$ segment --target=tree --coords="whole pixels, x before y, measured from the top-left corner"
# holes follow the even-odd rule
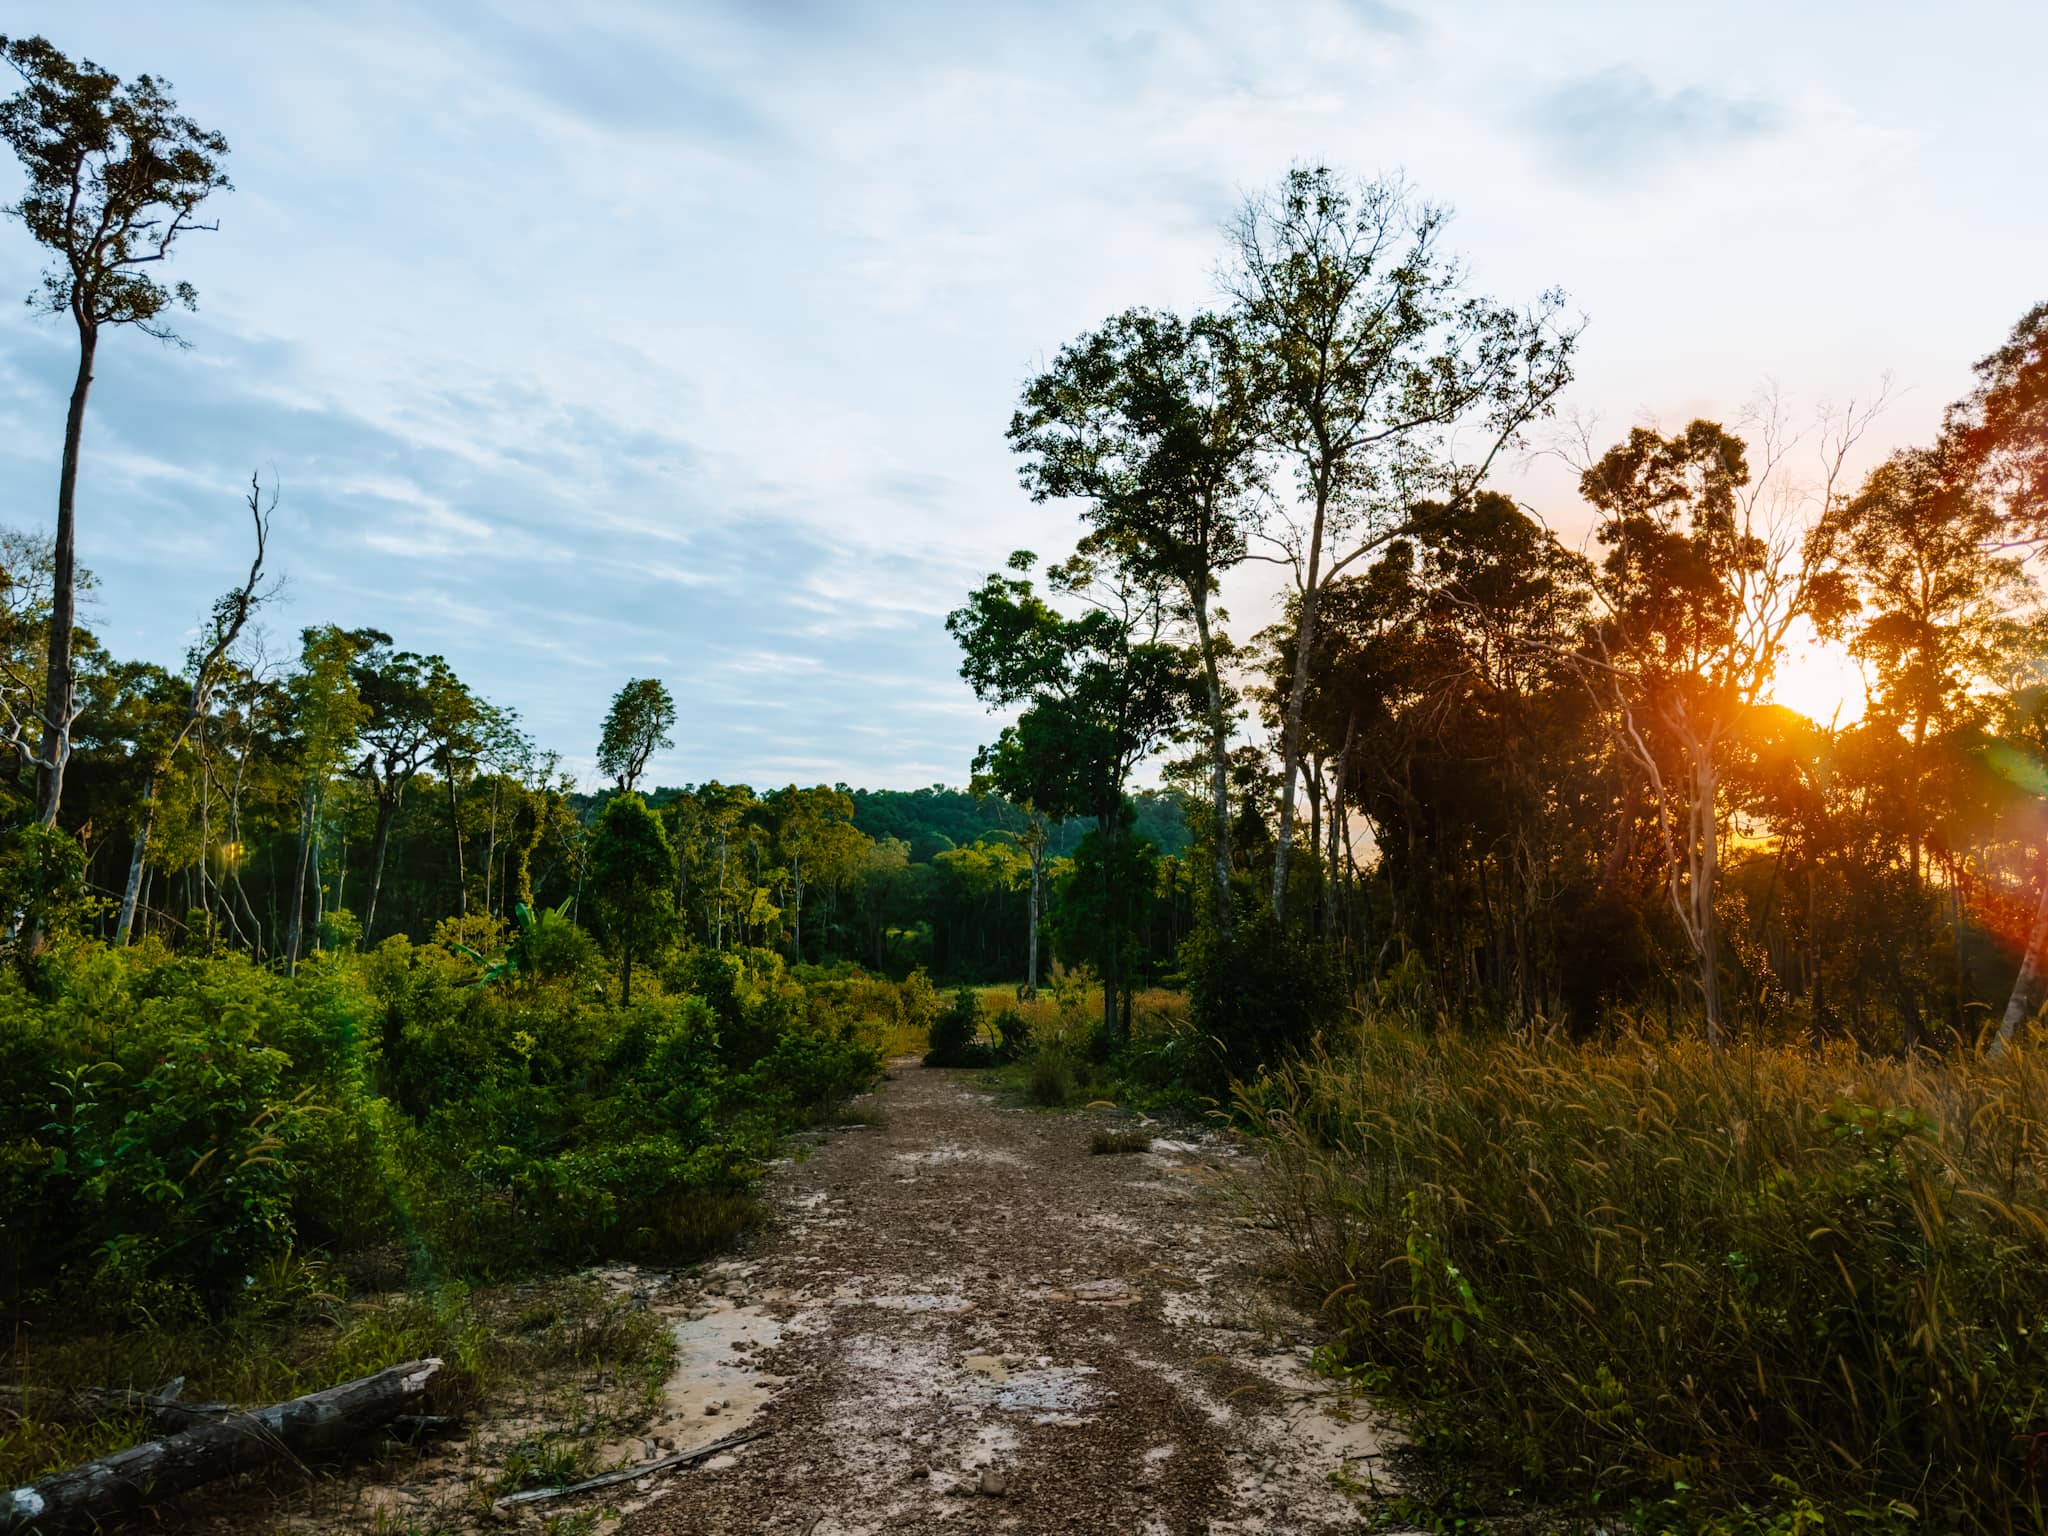
[[[1834,568],[1847,583],[1840,603],[1815,615],[1824,634],[1843,637],[1870,677],[1871,723],[1905,738],[1906,754],[1904,793],[1910,876],[1918,887],[1929,818],[1924,799],[1933,739],[1957,730],[1973,711],[1973,691],[1991,665],[2006,607],[2027,594],[2029,586],[2020,560],[1998,553],[1997,513],[1970,478],[1956,473],[1950,455],[1939,448],[1900,450],[1870,473],[1859,492],[1828,512],[1816,534]]]
[[[1995,508],[2004,542],[2037,550],[2048,540],[2048,303],[2041,303],[2022,316],[2004,345],[1975,364],[1978,384],[1969,396],[1949,408],[1943,434],[1958,472],[1968,476]],[[2044,872],[2041,892],[2017,976],[1992,1047],[2004,1051],[2037,1004],[2044,974],[2048,974],[2048,872]]]
[[[791,957],[796,964],[803,961],[802,922],[807,883],[814,887],[835,888],[851,876],[870,841],[853,826],[853,802],[846,792],[821,785],[807,791],[792,785],[768,797],[768,809],[774,821],[777,851],[787,860],[792,894],[789,909],[792,918]]]
[[[1840,602],[1838,586],[1827,570],[1827,543],[1798,528],[1797,508],[1783,475],[1791,440],[1773,414],[1757,420],[1761,466],[1752,473],[1745,441],[1702,419],[1670,438],[1641,426],[1581,474],[1580,492],[1602,516],[1595,533],[1606,550],[1595,585],[1605,610],[1594,623],[1582,659],[1613,714],[1617,744],[1643,777],[1662,848],[1668,898],[1696,963],[1708,1038],[1718,1046],[1723,1037],[1720,928],[1716,911],[1721,837],[1721,780],[1731,740],[1772,679],[1794,620]],[[1877,407],[1823,420],[1821,508],[1831,507],[1843,461]]]
[[[25,168],[28,188],[10,211],[55,258],[30,303],[49,313],[71,315],[80,351],[66,417],[59,483],[47,671],[38,762],[42,824],[56,825],[76,710],[71,637],[76,616],[75,506],[82,427],[102,329],[129,324],[159,339],[177,340],[162,318],[169,306],[197,307],[191,283],[161,284],[147,269],[169,260],[181,235],[198,228],[197,211],[209,193],[231,187],[222,165],[228,149],[225,139],[180,113],[166,83],[143,74],[127,84],[87,60],[74,63],[42,38],[0,39],[0,52],[27,83],[0,105],[0,133]]]
[[[1052,368],[1029,383],[1008,431],[1012,447],[1027,458],[1019,474],[1034,498],[1079,497],[1088,502],[1083,514],[1093,530],[1083,551],[1128,564],[1139,581],[1159,583],[1174,591],[1196,633],[1209,735],[1214,919],[1227,934],[1232,922],[1228,779],[1232,705],[1220,673],[1228,642],[1213,628],[1211,606],[1221,575],[1244,559],[1258,504],[1259,405],[1248,389],[1240,331],[1232,319],[1204,313],[1190,320],[1140,309],[1122,314],[1062,349]]]
[[[376,807],[371,853],[370,892],[364,913],[362,930],[365,947],[371,942],[383,881],[392,826],[409,785],[475,711],[476,702],[442,657],[392,651],[391,636],[367,629],[355,633],[360,648],[351,670],[357,693],[368,714],[359,736],[365,755],[352,771],[370,787]]]
[[[630,1003],[633,960],[655,953],[673,934],[675,922],[672,894],[676,859],[663,824],[638,794],[628,791],[613,797],[600,815],[590,843],[587,881],[600,932],[619,953],[621,968],[621,1004]]]
[[[351,754],[367,712],[358,694],[351,670],[361,644],[360,636],[329,625],[303,631],[301,665],[289,685],[299,784],[299,825],[286,940],[286,964],[294,970],[300,958],[304,929],[304,908],[309,882],[316,895],[316,926],[324,911],[324,889],[321,882],[319,829],[329,780],[335,769]]]
[[[1051,727],[1052,717],[1033,712],[1003,731],[996,742],[977,751],[972,786],[977,794],[997,793],[1018,806],[1026,816],[1026,830],[1017,838],[1029,861],[1026,963],[1022,997],[1035,1000],[1040,973],[1039,938],[1044,898],[1044,874],[1049,815],[1063,820],[1077,809],[1078,776],[1067,758],[1062,734]]]
[[[1098,878],[1111,885],[1127,871],[1114,846],[1126,829],[1124,791],[1130,774],[1191,711],[1193,692],[1184,653],[1164,638],[1166,619],[1157,588],[1136,583],[1127,569],[1101,569],[1080,558],[1053,572],[1057,587],[1086,604],[1077,616],[1062,615],[1037,594],[1027,575],[1036,558],[1021,550],[1010,558],[1015,577],[992,574],[946,622],[963,652],[961,672],[985,704],[1025,707],[1013,727],[1016,746],[996,749],[1029,764],[1037,787],[1032,801],[1051,815],[1070,805],[1095,815],[1104,843]],[[1104,974],[1104,1044],[1117,1038],[1120,942],[1111,934],[1104,943],[1112,968]],[[1115,920],[1122,906],[1105,890],[1103,908]]]
[[[597,758],[598,770],[615,781],[622,792],[632,792],[655,750],[669,749],[675,744],[668,733],[677,719],[676,707],[665,685],[657,679],[631,679],[613,699],[603,727]]]
[[[430,761],[442,777],[447,792],[458,914],[468,914],[468,894],[464,834],[460,794],[461,785],[475,771],[478,761],[518,734],[509,714],[463,690],[445,695],[434,719],[435,739]]]
[[[244,582],[216,601],[201,643],[189,653],[187,667],[189,681],[180,715],[167,723],[152,746],[142,792],[143,808],[118,915],[115,942],[125,945],[133,924],[153,826],[156,782],[211,710],[213,696],[232,651],[267,594],[261,585],[271,518],[276,506],[275,491],[266,504],[258,478],[252,474],[247,504],[254,526],[254,553]]]
[[[1533,420],[1545,413],[1569,379],[1577,332],[1560,326],[1563,296],[1548,292],[1527,312],[1466,294],[1464,267],[1439,249],[1448,211],[1419,200],[1403,182],[1382,179],[1353,187],[1327,167],[1293,169],[1275,193],[1250,199],[1232,228],[1233,260],[1228,280],[1245,337],[1251,387],[1265,403],[1264,438],[1299,499],[1281,512],[1274,542],[1297,590],[1292,681],[1280,718],[1280,797],[1271,907],[1284,920],[1306,702],[1321,598],[1328,583],[1399,535],[1413,507],[1428,499],[1456,503],[1475,493],[1498,455]]]
[[[1967,475],[1989,496],[2000,517],[2004,539],[2014,544],[2037,544],[2048,538],[2048,303],[2041,303],[2019,319],[2005,345],[1976,363],[1977,388],[1948,410],[1943,437],[1956,470]]]
[[[1578,870],[1572,855],[1589,820],[1583,805],[1603,787],[1582,687],[1563,659],[1581,634],[1590,592],[1589,566],[1507,498],[1488,490],[1459,505],[1417,508],[1409,532],[1362,573],[1329,586],[1305,717],[1310,767],[1333,762],[1319,810],[1329,849],[1323,932],[1351,934],[1351,812],[1357,808],[1370,826],[1379,879],[1398,938],[1432,963],[1439,992],[1461,1015],[1480,1002],[1493,1016],[1527,1022],[1561,992],[1553,930]],[[1278,665],[1287,665],[1284,622]],[[1284,671],[1272,691],[1286,696]]]

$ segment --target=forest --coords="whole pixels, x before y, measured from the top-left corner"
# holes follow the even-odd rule
[[[0,41],[21,82],[0,121],[26,182],[10,228],[50,258],[34,303],[78,339],[53,519],[0,534],[0,915],[0,1316],[26,1365],[141,1391],[238,1338],[224,1394],[320,1385],[411,1351],[304,1353],[295,1328],[343,1294],[433,1293],[617,1258],[701,1259],[750,1229],[756,1180],[794,1132],[832,1122],[906,1050],[979,1068],[1042,1107],[1108,1099],[1225,1124],[1261,1151],[1274,1264],[1321,1318],[1323,1373],[1404,1406],[1430,1467],[1407,1514],[1443,1530],[1522,1498],[1655,1530],[2037,1530],[2043,1499],[2032,1453],[2048,1382],[2048,1075],[2030,1038],[2048,991],[2048,644],[2037,567],[2048,540],[2048,303],[1959,348],[1976,380],[1925,443],[1873,454],[1886,395],[1809,411],[1768,392],[1739,415],[1596,434],[1569,409],[1583,323],[1561,292],[1493,299],[1446,241],[1447,210],[1405,183],[1301,164],[1249,198],[1218,239],[1215,305],[1189,314],[1137,304],[1066,340],[1023,386],[1007,430],[1022,495],[1072,510],[1073,546],[1011,555],[947,615],[962,682],[991,716],[956,789],[653,782],[693,741],[662,679],[621,676],[598,743],[540,743],[444,658],[338,616],[274,647],[273,486],[246,485],[247,543],[183,658],[116,657],[83,625],[96,348],[164,334],[195,291],[160,275],[214,234],[229,149],[146,75],[123,81],[32,37]],[[116,1444],[131,1422],[88,1433],[21,1414],[0,1423],[0,1469],[22,1483]],[[1778,700],[1810,642],[1847,658],[1865,701],[1819,720]],[[1513,466],[1566,463],[1577,505],[1531,506]],[[1262,583],[1263,621],[1236,627],[1221,598]],[[597,777],[578,783],[561,754],[595,749]]]

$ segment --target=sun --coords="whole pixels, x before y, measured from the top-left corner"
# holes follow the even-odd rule
[[[1766,694],[1767,700],[1794,710],[1820,725],[1849,725],[1860,719],[1868,704],[1867,691],[1857,666],[1840,643],[1821,640],[1802,619],[1790,635]]]

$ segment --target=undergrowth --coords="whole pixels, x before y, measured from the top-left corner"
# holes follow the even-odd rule
[[[1412,1405],[1427,1475],[1423,1499],[1453,1518],[1529,1496],[1671,1530],[1915,1529],[2002,1532],[2041,1529],[2043,1497],[2027,1455],[2048,1411],[2048,1058],[1873,1060],[1852,1050],[1747,1046],[1718,1053],[1692,1040],[1586,1045],[1475,1040],[1372,1022],[1335,1050],[1319,1048],[1240,1091],[1239,1111],[1271,1140],[1265,1204],[1293,1282],[1322,1308],[1336,1335],[1320,1359],[1327,1371]]]
[[[147,1392],[182,1376],[184,1402],[271,1403],[324,1389],[403,1361],[434,1356],[446,1362],[433,1387],[432,1412],[460,1415],[529,1384],[575,1382],[580,1397],[606,1405],[618,1421],[630,1420],[657,1401],[674,1359],[674,1340],[657,1315],[589,1281],[567,1279],[476,1291],[462,1284],[350,1303],[334,1298],[277,1318],[239,1316],[180,1329],[22,1335],[15,1340],[10,1372],[17,1388],[33,1393],[34,1411],[0,1410],[0,1485],[14,1486],[134,1443],[148,1432],[141,1414],[94,1412],[88,1393],[101,1388]],[[586,1377],[602,1380],[609,1395],[581,1392]]]

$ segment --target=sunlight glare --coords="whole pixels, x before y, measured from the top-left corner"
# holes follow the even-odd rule
[[[1774,678],[1766,691],[1767,700],[1795,710],[1818,724],[1848,726],[1860,718],[1867,706],[1867,693],[1860,671],[1840,643],[1820,640],[1803,619],[1789,638]]]

